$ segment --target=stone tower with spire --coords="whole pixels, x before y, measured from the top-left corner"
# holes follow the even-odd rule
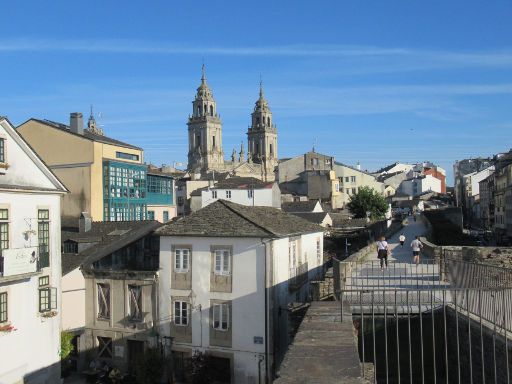
[[[273,122],[272,113],[264,96],[262,81],[260,81],[260,87],[259,98],[256,102],[252,115],[252,123],[247,132],[248,138],[248,156],[255,164],[260,164],[269,171],[273,171],[278,162],[277,141],[277,129]]]
[[[224,155],[222,147],[222,124],[219,116],[217,113],[216,103],[212,93],[206,81],[205,69],[203,63],[201,82],[193,102],[193,110],[188,120],[189,147],[188,158],[188,165],[189,171],[199,171],[204,173],[210,170],[220,170],[224,168]]]

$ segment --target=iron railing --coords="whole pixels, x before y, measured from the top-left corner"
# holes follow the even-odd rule
[[[510,383],[511,361],[509,357],[512,331],[512,288],[453,288],[421,289],[343,290],[340,295],[343,313],[351,313],[358,338],[359,354],[366,379],[374,383],[475,383]]]

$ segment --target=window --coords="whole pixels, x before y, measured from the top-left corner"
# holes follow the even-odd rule
[[[184,199],[182,196],[179,196],[177,200],[178,201],[178,205],[183,205]]]
[[[213,190],[211,191],[212,193],[212,198],[216,199],[217,197],[217,191]]]
[[[163,211],[163,221],[164,223],[169,221],[169,211]]]
[[[57,309],[57,289],[50,287],[45,287],[43,288],[39,288],[39,312],[45,312],[49,311],[53,309]]]
[[[190,250],[188,249],[176,249],[175,252],[175,272],[188,272],[189,268],[189,260]]]
[[[295,268],[297,265],[297,243],[294,241],[290,241],[289,244],[289,260],[290,268]]]
[[[350,194],[350,189],[348,188],[346,188],[346,193],[349,194]]]
[[[351,176],[350,178],[352,183],[355,183],[356,181],[356,176]]]
[[[7,297],[7,292],[3,292],[1,293],[0,294],[0,323],[6,322],[8,319]]]
[[[49,276],[43,276],[38,278],[40,279],[38,280],[39,284],[40,287],[44,286],[48,286],[49,284]]]
[[[155,213],[154,211],[148,210],[147,214],[148,220],[155,220]]]
[[[248,197],[249,198],[253,198],[254,194],[254,190],[250,189],[247,191]]]
[[[215,141],[215,136],[212,136],[212,146],[214,149],[216,145],[214,144],[216,144]]]
[[[319,162],[318,159],[319,158],[311,158],[311,165],[316,166],[317,166]]]
[[[132,154],[121,152],[116,152],[116,158],[125,159],[134,161],[138,161],[139,159],[139,155]]]
[[[226,190],[226,198],[230,199],[231,197],[231,191],[230,190]]]
[[[345,182],[348,183],[349,181],[349,177],[345,177]]]
[[[65,241],[63,245],[63,253],[78,253],[78,243],[77,243],[73,241]]]
[[[229,304],[213,304],[213,329],[225,331],[228,330],[229,320]]]
[[[270,155],[273,155],[274,154],[273,149],[273,144],[270,144]]]
[[[340,191],[339,184],[337,183],[335,183],[335,191],[338,192]]]
[[[1,138],[0,139],[0,163],[5,163],[5,139]]]
[[[356,194],[356,188],[352,188],[352,194]]]
[[[184,301],[175,301],[174,304],[174,321],[175,325],[183,326],[187,326],[188,324],[188,303]]]
[[[97,283],[98,299],[98,318],[109,319],[110,317],[110,285],[103,283]]]
[[[214,116],[214,110],[212,105],[210,105],[210,116]]]
[[[98,357],[103,358],[112,358],[112,338],[107,337],[103,337],[97,336],[98,344]]]
[[[49,246],[49,209],[39,209],[38,212],[38,233],[39,255],[39,268],[49,267],[50,263]]]
[[[135,285],[128,285],[129,299],[129,309],[130,313],[129,313],[131,321],[142,321],[142,287]]]
[[[316,248],[317,258],[318,264],[321,264],[322,260],[321,246],[320,239],[317,239],[316,242]]]
[[[9,224],[8,220],[9,218],[9,214],[8,209],[0,209],[0,256],[1,254],[1,250],[10,248],[9,247]]]
[[[229,275],[230,273],[230,259],[231,257],[230,250],[220,249],[219,250],[215,250],[215,274],[220,275]]]

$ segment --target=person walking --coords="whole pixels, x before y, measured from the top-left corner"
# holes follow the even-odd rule
[[[405,235],[404,234],[403,232],[399,237],[399,241],[401,245],[401,248],[403,248],[404,243],[406,239]]]
[[[419,241],[419,236],[416,236],[414,240],[411,243],[411,247],[413,251],[413,261],[414,261],[416,265],[418,265],[420,260],[420,252],[423,247],[423,246],[420,240]]]
[[[388,259],[389,247],[387,242],[386,241],[384,236],[380,236],[379,241],[377,243],[377,249],[378,253],[377,255],[380,260],[380,266],[382,271],[384,268],[384,263],[386,268],[387,268],[388,264]]]

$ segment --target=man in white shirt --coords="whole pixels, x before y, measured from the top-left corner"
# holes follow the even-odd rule
[[[404,234],[402,233],[399,237],[399,241],[401,245],[401,247],[402,249],[405,241],[405,239],[406,239]]]
[[[411,243],[411,247],[413,251],[413,261],[417,264],[419,264],[420,258],[420,252],[423,247],[423,246],[419,239],[419,236],[416,236],[414,240]]]

